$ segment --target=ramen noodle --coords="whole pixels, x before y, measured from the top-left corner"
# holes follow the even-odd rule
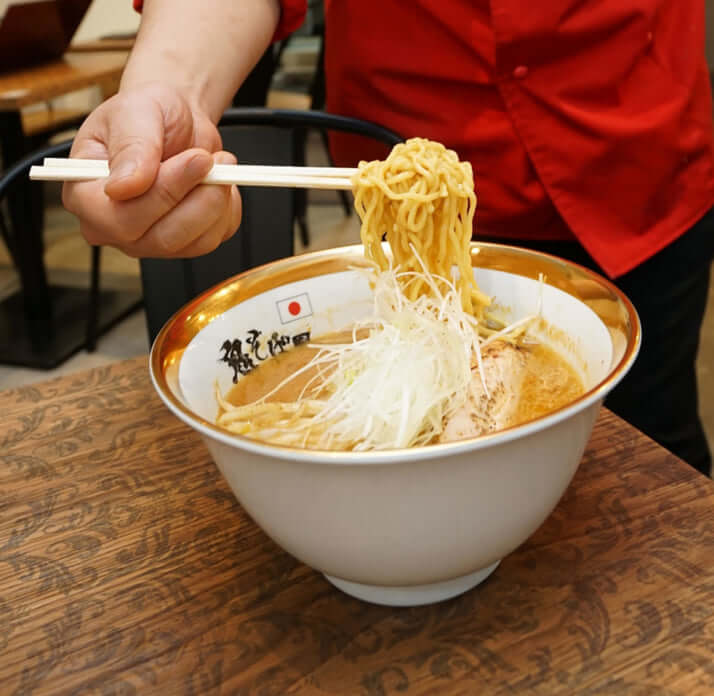
[[[405,272],[416,274],[405,294],[411,300],[431,290],[422,275],[423,267],[434,277],[451,279],[455,268],[458,274],[454,282],[459,292],[464,310],[481,319],[490,299],[477,288],[472,271],[470,246],[476,201],[472,168],[469,162],[460,162],[455,152],[438,143],[421,138],[413,138],[394,147],[386,159],[360,163],[353,181],[356,209],[361,219],[361,238],[367,258],[373,260],[382,272],[391,266],[380,243],[385,239],[392,253],[393,264]]]
[[[575,398],[584,389],[574,371],[551,350],[528,339],[527,331],[535,320],[542,321],[538,313],[505,326],[493,319],[491,299],[478,288],[473,273],[470,244],[476,200],[471,166],[442,145],[417,137],[395,147],[385,161],[361,162],[353,180],[355,207],[361,219],[361,235],[366,258],[372,262],[373,312],[343,332],[302,345],[268,360],[240,380],[226,397],[217,388],[218,424],[235,433],[283,445],[331,450],[370,450],[415,447],[486,434],[534,418]],[[392,254],[389,259],[382,245],[383,238]]]

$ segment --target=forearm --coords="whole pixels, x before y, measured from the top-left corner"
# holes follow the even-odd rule
[[[140,27],[136,42],[121,81],[121,90],[153,82],[158,82],[176,87],[188,100],[217,121],[243,81],[268,46],[279,20],[280,8],[278,0],[145,0]]]

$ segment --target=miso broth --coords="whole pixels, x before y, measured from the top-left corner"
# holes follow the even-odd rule
[[[584,391],[583,383],[573,368],[553,349],[541,343],[526,343],[518,346],[516,350],[523,354],[523,374],[519,378],[518,395],[506,421],[504,427],[520,424],[534,419],[558,409],[579,397]],[[348,330],[324,335],[308,344],[299,345],[271,358],[240,379],[226,395],[226,400],[237,407],[254,402],[275,389],[278,385],[310,362],[320,350],[314,345],[333,343],[349,343],[352,339],[352,332]],[[292,402],[307,395],[306,386],[318,375],[318,367],[312,367],[289,380],[265,400],[271,402]],[[473,379],[479,379],[478,370],[473,370]]]

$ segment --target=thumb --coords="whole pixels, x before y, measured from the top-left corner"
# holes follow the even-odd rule
[[[110,174],[105,184],[105,194],[111,198],[120,201],[137,197],[146,192],[155,181],[163,155],[164,132],[165,128],[162,110],[148,100],[134,104],[123,104],[108,114],[109,120],[107,131],[108,135],[106,144],[109,163]]]

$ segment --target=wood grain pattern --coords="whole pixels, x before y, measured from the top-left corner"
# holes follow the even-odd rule
[[[602,413],[576,478],[555,512],[527,543],[506,559],[483,585],[457,599],[429,607],[402,610],[372,606],[347,597],[274,545],[246,516],[222,480],[199,438],[170,414],[153,394],[145,358],[0,393],[0,692],[4,694],[263,694],[420,694],[564,694],[660,696],[714,694],[714,485],[609,413]]]
[[[121,75],[128,56],[128,51],[99,51],[89,52],[66,53],[62,59],[16,71],[0,74],[0,111],[15,111],[23,107],[97,85],[102,86],[116,83]]]

